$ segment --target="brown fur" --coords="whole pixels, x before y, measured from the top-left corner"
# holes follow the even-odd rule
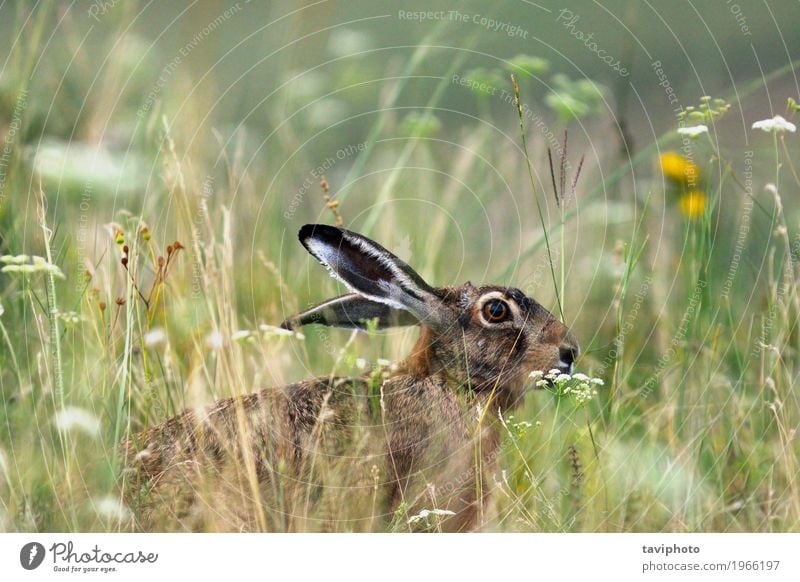
[[[389,518],[403,503],[409,516],[426,507],[456,512],[440,524],[447,530],[464,532],[479,525],[501,437],[498,417],[521,404],[525,380],[531,371],[558,368],[561,348],[577,353],[577,343],[568,330],[540,305],[514,288],[477,286],[467,285],[432,290],[437,304],[438,327],[424,325],[410,355],[387,377],[370,386],[370,378],[319,378],[220,401],[206,409],[185,412],[124,442],[124,460],[129,467],[131,499],[139,501],[142,528],[336,530],[340,524],[311,521],[313,507],[324,513],[325,505],[347,503],[361,519],[345,526],[349,529],[375,528],[375,486],[368,476],[378,468],[380,494],[378,503]],[[479,310],[487,298],[499,297],[514,309],[514,318],[501,324],[488,324]]]
[[[227,398],[204,410],[185,412],[125,442],[124,456],[133,468],[131,483],[134,495],[146,484],[150,489],[182,492],[187,508],[203,495],[208,469],[229,487],[248,489],[245,477],[224,480],[226,465],[241,466],[244,458],[250,457],[261,494],[268,496],[276,481],[287,476],[304,483],[312,470],[303,462],[322,455],[335,457],[351,450],[358,427],[367,428],[373,447],[367,447],[360,461],[381,457],[386,506],[392,512],[404,501],[411,512],[435,506],[457,512],[443,524],[445,529],[462,530],[474,528],[480,503],[476,491],[489,492],[484,476],[492,471],[499,438],[497,412],[513,410],[521,401],[524,380],[529,370],[548,370],[558,364],[558,346],[573,341],[564,327],[537,305],[523,328],[500,333],[474,325],[473,319],[479,315],[470,312],[466,325],[443,337],[424,327],[411,354],[381,386],[383,406],[377,416],[367,404],[368,383],[367,379],[320,378],[235,398]],[[179,527],[201,527],[188,508],[170,512]],[[252,518],[241,518],[241,527],[259,527]],[[234,515],[221,529],[239,528]],[[475,448],[482,452],[483,467],[476,467]],[[478,408],[488,411],[478,431]],[[467,360],[477,369],[474,375],[467,373]],[[471,292],[478,294],[488,292],[485,288]]]

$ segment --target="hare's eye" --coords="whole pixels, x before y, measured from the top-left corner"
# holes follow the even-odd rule
[[[484,305],[482,310],[484,317],[488,322],[495,323],[499,323],[507,320],[510,314],[510,310],[507,304],[503,301],[498,299],[490,300]]]

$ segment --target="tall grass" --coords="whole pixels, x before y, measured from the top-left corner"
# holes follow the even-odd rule
[[[541,186],[549,174],[546,148],[511,102],[493,103],[494,125],[451,109],[452,74],[468,66],[466,51],[433,76],[426,67],[434,56],[447,54],[433,35],[374,90],[385,106],[364,126],[337,124],[318,131],[300,117],[280,127],[264,144],[252,131],[201,120],[205,102],[197,95],[181,101],[175,86],[143,120],[136,117],[136,100],[125,101],[139,74],[156,78],[158,66],[111,57],[93,80],[80,67],[64,77],[75,94],[57,90],[65,63],[43,59],[31,79],[47,17],[37,11],[29,35],[4,72],[0,138],[5,140],[17,95],[29,95],[6,174],[0,211],[0,255],[39,255],[61,268],[65,281],[45,273],[0,275],[0,530],[11,531],[125,531],[137,529],[136,517],[123,501],[131,476],[121,470],[118,445],[122,439],[191,407],[316,375],[356,375],[379,359],[399,360],[410,350],[416,330],[364,335],[310,327],[300,336],[277,335],[271,327],[307,304],[337,294],[337,287],[296,243],[295,232],[303,222],[335,220],[326,205],[335,200],[346,227],[364,231],[414,265],[432,283],[493,282],[518,286],[569,322],[584,348],[578,369],[603,378],[606,386],[588,407],[574,408],[542,390],[528,394],[524,406],[503,419],[504,440],[480,526],[487,531],[795,531],[800,529],[798,358],[798,220],[795,136],[753,136],[755,161],[749,189],[742,171],[743,148],[733,140],[693,146],[712,204],[699,222],[682,216],[656,166],[659,152],[680,145],[672,128],[623,164],[613,152],[591,153],[591,135],[601,135],[610,121],[600,114],[570,134],[571,151],[588,155],[573,201],[556,208]],[[289,483],[271,483],[277,507],[262,507],[251,458],[231,481],[259,530],[408,530],[408,515],[384,515],[376,487],[371,505],[354,507],[345,489],[293,491]],[[68,168],[78,147],[97,145],[98,119],[124,136],[115,164],[133,164],[146,179],[128,194],[123,171],[107,180],[95,166]],[[364,153],[345,156],[325,172],[331,189],[322,193],[315,176],[291,214],[290,201],[309,174],[332,150],[366,142]],[[379,469],[367,466],[326,479],[368,489],[380,481]],[[65,156],[56,178],[36,164],[35,153],[54,140]],[[401,128],[411,107],[400,99],[417,82],[422,113],[404,134]],[[220,512],[204,521],[204,529],[229,528],[234,517]],[[279,95],[287,107],[305,107],[293,101],[290,83]],[[736,264],[732,252],[745,224],[748,230]],[[428,134],[429,120],[437,116],[444,121],[439,133]],[[67,46],[79,27],[65,16]],[[104,38],[112,56],[125,49]],[[298,147],[316,131],[320,143]],[[786,67],[767,78],[775,82],[792,69]],[[190,81],[185,71],[174,78],[176,86]],[[93,108],[91,121],[73,112]],[[345,85],[343,96],[361,98]],[[520,149],[518,124],[527,139]]]

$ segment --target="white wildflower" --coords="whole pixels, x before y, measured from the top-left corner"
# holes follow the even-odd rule
[[[0,302],[0,316],[2,316],[3,315],[5,310],[4,309],[3,305]]]
[[[1,269],[3,273],[19,273],[25,275],[29,275],[41,272],[53,275],[58,278],[64,279],[65,277],[61,270],[58,266],[48,262],[47,260],[39,256],[30,257],[31,263],[27,263],[28,255],[21,255],[15,256],[7,255],[0,258],[7,265]]]
[[[264,324],[260,324],[259,328],[265,335],[286,336],[290,336],[294,334],[293,330],[283,328],[281,327]]]
[[[0,257],[0,263],[8,264],[13,265],[20,265],[28,263],[31,258],[27,255],[5,255]]]
[[[359,369],[359,370],[363,370],[367,368],[367,363],[366,359],[362,358],[357,358],[355,361],[355,367]]]
[[[94,508],[98,515],[111,520],[122,521],[127,521],[132,518],[132,514],[129,508],[117,498],[109,495],[94,500]]]
[[[144,335],[144,345],[149,348],[157,347],[166,343],[167,339],[166,334],[163,329],[159,328],[153,328]]]
[[[68,312],[59,312],[55,315],[67,324],[70,325],[76,325],[83,319],[78,313],[73,311]]]
[[[579,384],[573,391],[572,397],[573,397],[577,406],[584,404],[590,400],[597,395],[597,391],[593,388],[586,384]]]
[[[223,348],[224,344],[224,337],[222,333],[218,330],[214,330],[207,336],[206,341],[207,344],[210,349],[217,351]]]
[[[544,374],[542,371],[536,370],[534,371],[533,371],[529,374],[529,378],[533,380],[540,380],[543,378]]]
[[[244,341],[250,339],[252,335],[252,332],[248,330],[239,330],[234,332],[232,336],[232,340],[237,342],[240,341]]]
[[[752,129],[760,129],[766,132],[770,132],[781,133],[787,131],[794,133],[796,130],[796,125],[788,121],[778,114],[772,118],[758,121],[752,124]]]
[[[261,324],[258,329],[263,333],[264,339],[269,339],[275,337],[282,337],[293,336],[297,339],[302,340],[306,338],[301,332],[265,324]]]
[[[423,508],[418,514],[413,516],[408,519],[408,524],[413,524],[423,520],[427,522],[427,519],[432,515],[440,517],[456,515],[453,511],[448,510],[436,509],[428,510]]]
[[[533,427],[532,423],[528,421],[512,421],[513,417],[509,417],[509,422],[514,431],[519,438],[524,437],[527,432],[527,430]]]
[[[95,437],[99,435],[101,427],[100,420],[93,414],[85,409],[72,406],[67,406],[56,413],[54,417],[54,422],[59,430],[63,432],[68,432],[74,429],[80,430],[91,436]]]
[[[682,127],[677,129],[677,133],[681,135],[685,135],[691,138],[695,138],[703,134],[708,133],[708,126],[700,124],[702,125],[687,127]]]
[[[567,397],[573,401],[576,406],[582,406],[591,400],[597,393],[596,387],[604,384],[603,380],[598,378],[592,378],[582,373],[577,373],[573,375],[567,374],[562,372],[557,369],[552,369],[542,377],[541,373],[538,374],[532,373],[528,376],[532,379],[540,378],[534,382],[536,387],[546,389],[561,397]]]
[[[381,367],[390,367],[391,365],[391,361],[387,359],[379,358],[376,361],[377,365]]]

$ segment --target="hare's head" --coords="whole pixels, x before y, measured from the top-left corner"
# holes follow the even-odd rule
[[[407,325],[421,325],[422,332],[417,348],[407,362],[408,373],[421,376],[443,373],[462,382],[468,382],[474,390],[520,386],[529,373],[536,370],[546,372],[555,368],[569,374],[579,351],[578,344],[569,330],[541,305],[516,288],[497,286],[473,286],[470,282],[460,286],[437,288],[431,287],[407,264],[373,241],[354,232],[326,225],[305,225],[298,235],[305,248],[327,268],[332,275],[346,285],[353,293],[330,300],[285,321],[282,325],[287,328],[313,323],[338,327],[363,328],[365,320],[377,319],[379,328]]]

